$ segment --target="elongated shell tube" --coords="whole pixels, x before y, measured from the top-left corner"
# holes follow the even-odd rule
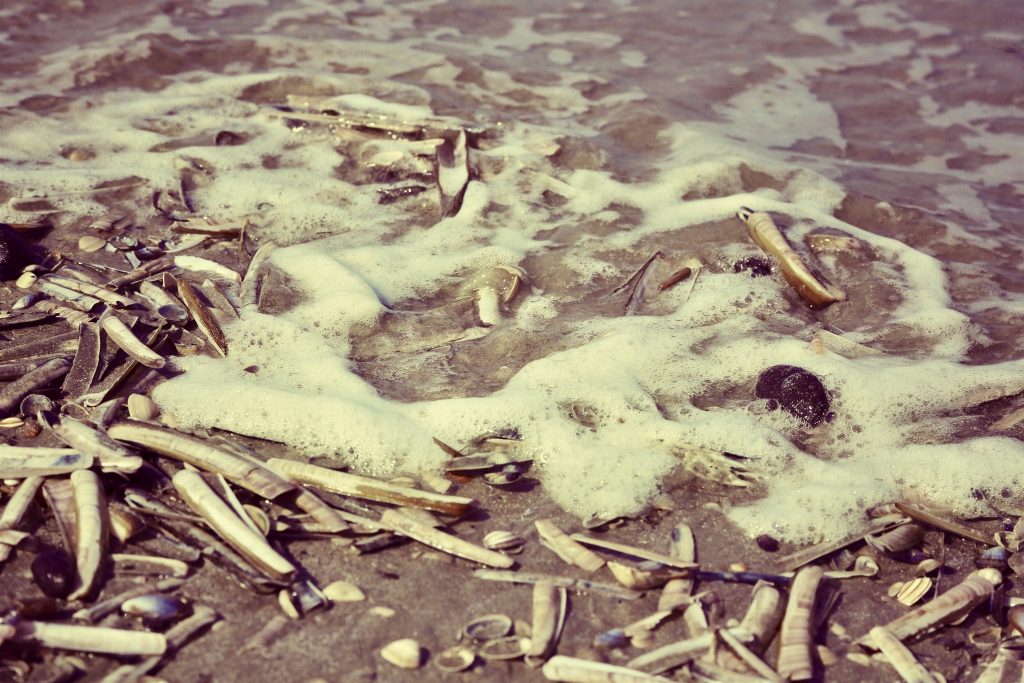
[[[820,566],[811,565],[800,570],[794,579],[780,632],[780,644],[778,660],[778,671],[781,676],[789,680],[800,681],[812,679],[813,673],[813,612],[816,593],[824,572]]]
[[[842,290],[812,274],[793,249],[769,214],[764,212],[755,212],[743,206],[737,214],[747,225],[750,236],[765,252],[777,258],[784,277],[803,299],[813,307],[822,307],[846,299],[846,295]]]
[[[71,482],[74,499],[75,517],[75,556],[80,585],[69,595],[69,600],[81,599],[91,593],[101,575],[102,565],[106,558],[109,523],[107,506],[102,484],[95,472],[88,470],[77,470],[71,474]]]

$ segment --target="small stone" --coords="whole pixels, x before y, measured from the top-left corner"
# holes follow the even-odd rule
[[[757,537],[755,541],[759,548],[766,552],[777,552],[779,549],[779,541],[770,535],[762,534]]]
[[[777,365],[769,368],[761,373],[755,389],[756,396],[763,399],[776,400],[783,409],[812,426],[817,426],[829,416],[830,403],[829,395],[821,381],[812,373],[796,366],[788,365]]]

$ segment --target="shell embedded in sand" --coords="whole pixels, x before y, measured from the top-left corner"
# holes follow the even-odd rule
[[[409,638],[394,641],[383,647],[380,652],[383,659],[400,668],[409,669],[417,669],[422,666],[424,657],[424,650],[416,640]]]

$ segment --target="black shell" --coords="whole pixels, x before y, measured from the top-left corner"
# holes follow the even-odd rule
[[[754,392],[758,398],[775,400],[788,412],[812,426],[820,424],[829,413],[830,405],[829,395],[821,381],[812,373],[796,366],[786,365],[776,365],[767,369],[760,375]]]
[[[56,598],[64,598],[72,591],[76,578],[76,571],[73,558],[65,551],[58,549],[52,549],[41,552],[36,556],[31,565],[31,571],[36,584],[45,595]]]

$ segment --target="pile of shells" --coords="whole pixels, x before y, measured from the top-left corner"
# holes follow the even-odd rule
[[[660,550],[561,528],[553,519],[534,519],[531,534],[488,527],[479,544],[450,532],[478,503],[456,489],[477,477],[504,493],[514,489],[532,465],[515,434],[484,434],[458,448],[437,441],[449,458],[442,471],[416,479],[382,480],[255,452],[235,439],[182,429],[163,421],[148,392],[174,371],[169,355],[230,353],[223,326],[261,305],[273,243],[253,244],[249,217],[222,222],[195,216],[188,192],[203,165],[183,157],[178,191],[153,193],[153,205],[168,236],[140,240],[123,220],[97,221],[72,254],[42,253],[19,234],[38,225],[0,226],[0,275],[25,292],[0,319],[0,331],[35,330],[33,338],[0,348],[0,426],[16,445],[0,445],[0,490],[6,499],[0,518],[0,568],[15,553],[32,553],[31,574],[44,598],[0,596],[0,645],[94,653],[124,660],[104,681],[138,680],[149,675],[220,617],[210,606],[176,596],[204,560],[257,594],[275,595],[282,613],[256,631],[242,651],[261,649],[287,626],[334,603],[365,601],[363,589],[343,578],[321,585],[283,546],[288,537],[327,538],[357,554],[374,553],[411,541],[452,556],[461,577],[528,587],[532,594],[530,615],[478,615],[434,654],[408,634],[376,650],[388,665],[414,671],[429,662],[445,675],[518,659],[554,681],[667,681],[666,675],[708,680],[808,680],[833,654],[816,642],[836,602],[826,598],[840,582],[869,580],[881,574],[877,557],[915,565],[915,578],[892,585],[889,596],[910,610],[847,641],[849,657],[872,667],[889,662],[906,680],[937,680],[905,645],[984,609],[1004,637],[983,675],[994,681],[1019,669],[1020,640],[1009,635],[1024,628],[1024,605],[1004,594],[1004,572],[1024,572],[1021,523],[991,536],[928,507],[901,502],[872,510],[858,534],[799,550],[762,571],[733,566],[719,570],[698,564],[695,530],[680,522]],[[336,127],[340,135],[388,141],[368,157],[375,163],[433,167],[442,220],[458,213],[470,174],[467,130],[442,118],[415,125],[333,108],[328,111],[276,113],[283,118]],[[755,392],[813,427],[828,418],[831,398],[821,380],[800,367],[780,365],[763,372]],[[753,237],[782,267],[784,275],[811,306],[825,306],[846,296],[805,269],[767,214],[742,211]],[[591,660],[558,654],[563,634],[573,615],[568,601],[594,599],[642,603],[644,617],[587,635]],[[516,267],[499,266],[471,276],[460,293],[473,298],[480,327],[498,326],[526,276]],[[920,546],[933,529],[987,547],[967,574],[934,596],[939,579],[953,570]],[[654,265],[664,257],[657,251],[620,289],[629,291],[625,314],[637,313],[646,302],[645,292],[696,283],[701,263],[687,260],[657,284]],[[734,486],[747,486],[745,458],[694,447],[684,449],[693,471]],[[222,240],[237,240],[248,263],[243,273],[191,251]],[[528,546],[564,562],[563,572],[522,572],[512,556]],[[752,586],[745,611],[726,620],[716,586],[725,582]],[[146,528],[175,540],[178,557],[131,552]],[[27,521],[32,507],[45,508],[63,547],[48,547]],[[52,679],[69,680],[90,666],[81,659],[53,657]],[[110,569],[148,577],[130,590],[107,595]],[[22,678],[32,673],[29,662],[3,663]],[[393,189],[389,202],[419,186]],[[775,552],[779,544],[766,537],[758,545]],[[869,353],[846,345],[849,354]],[[821,345],[839,343],[822,335]]]

